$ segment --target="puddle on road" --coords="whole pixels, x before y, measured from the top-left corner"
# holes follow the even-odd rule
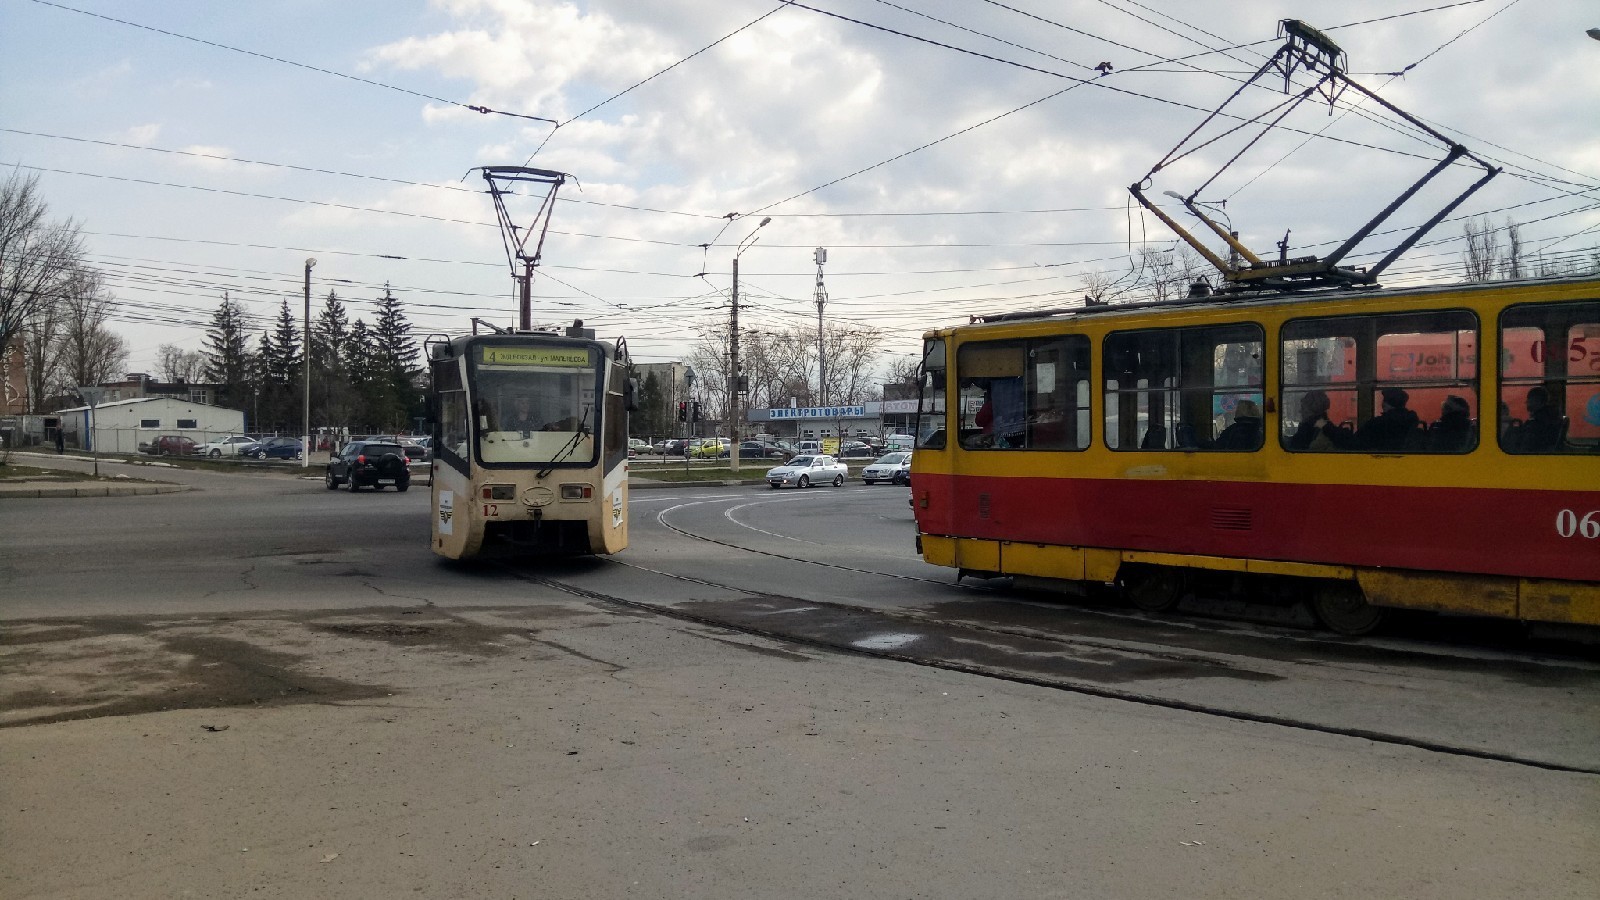
[[[192,617],[156,620],[108,617],[7,623],[0,630],[0,728],[181,709],[340,702],[397,694],[402,667],[420,653],[437,661],[466,665],[512,652],[527,655],[539,622],[600,617],[603,613],[585,605],[505,610],[378,609],[240,616]]]

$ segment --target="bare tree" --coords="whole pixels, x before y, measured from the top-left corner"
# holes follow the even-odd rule
[[[82,268],[75,268],[62,299],[62,333],[60,343],[61,374],[66,380],[66,385],[96,385],[119,373],[125,363],[127,355],[124,340],[104,327],[112,297],[103,285],[98,274]]]
[[[1462,225],[1467,246],[1464,251],[1465,277],[1468,281],[1478,282],[1491,280],[1499,267],[1500,252],[1498,231],[1486,220],[1479,221],[1469,220]]]
[[[186,350],[174,344],[161,344],[157,352],[157,365],[159,377],[168,382],[197,382],[202,379],[206,361],[204,355],[197,351]]]
[[[1523,277],[1525,267],[1519,226],[1513,221],[1508,218],[1506,227],[1507,243],[1507,252],[1501,263],[1501,276],[1506,279],[1518,279]]]
[[[741,337],[741,369],[748,383],[747,406],[786,406],[791,397],[813,406],[825,395],[811,378],[814,373],[815,332],[803,325],[777,332],[744,333]],[[870,327],[829,323],[824,330],[824,346],[827,356],[828,401],[835,405],[858,404],[874,398],[880,388],[877,361],[882,341],[881,333]],[[714,419],[725,419],[729,410],[727,326],[709,327],[693,346],[687,361],[697,371],[696,393],[703,405],[703,413]]]
[[[38,309],[57,300],[83,255],[78,225],[71,221],[52,223],[48,218],[48,207],[39,195],[37,175],[25,177],[14,171],[0,186],[0,347],[9,347],[13,337],[24,331]]]
[[[882,342],[882,334],[876,329],[866,326],[830,326],[825,329],[825,344],[828,355],[826,397],[831,405],[853,405],[865,402],[881,389],[877,367],[877,358]]]
[[[42,412],[40,405],[59,388],[61,363],[60,348],[63,305],[58,301],[37,306],[24,332],[24,355],[31,412]]]
[[[1207,280],[1216,271],[1185,244],[1169,248],[1141,247],[1130,263],[1131,291],[1145,300],[1163,302],[1188,297],[1191,285]]]

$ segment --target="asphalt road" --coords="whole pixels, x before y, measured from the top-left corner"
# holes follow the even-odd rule
[[[152,497],[0,501],[0,761],[0,880],[6,896],[397,895],[797,897],[802,896],[1594,896],[1600,889],[1600,668],[1591,657],[1500,641],[1443,641],[1416,634],[1346,641],[1294,629],[1141,615],[1105,603],[1062,603],[965,581],[916,560],[904,488],[675,488],[634,492],[631,549],[615,558],[533,566],[445,565],[427,552],[427,491],[347,494],[284,473],[244,476],[167,470],[196,490]]]

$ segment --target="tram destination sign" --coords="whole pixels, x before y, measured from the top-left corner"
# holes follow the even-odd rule
[[[481,362],[486,365],[529,366],[586,367],[591,363],[588,349],[490,346],[481,347]]]
[[[822,419],[856,417],[866,417],[866,407],[862,405],[804,408],[769,408],[769,419],[775,420],[784,419]]]

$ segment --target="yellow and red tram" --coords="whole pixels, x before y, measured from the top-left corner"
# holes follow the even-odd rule
[[[1133,602],[1150,610],[1174,605],[1195,579],[1220,574],[1305,587],[1319,618],[1336,632],[1361,633],[1376,627],[1389,607],[1600,626],[1600,280],[1589,278],[1488,283],[1398,291],[1192,298],[1184,301],[986,317],[924,336],[921,414],[911,480],[920,551],[927,561],[973,575],[1122,584]]]

